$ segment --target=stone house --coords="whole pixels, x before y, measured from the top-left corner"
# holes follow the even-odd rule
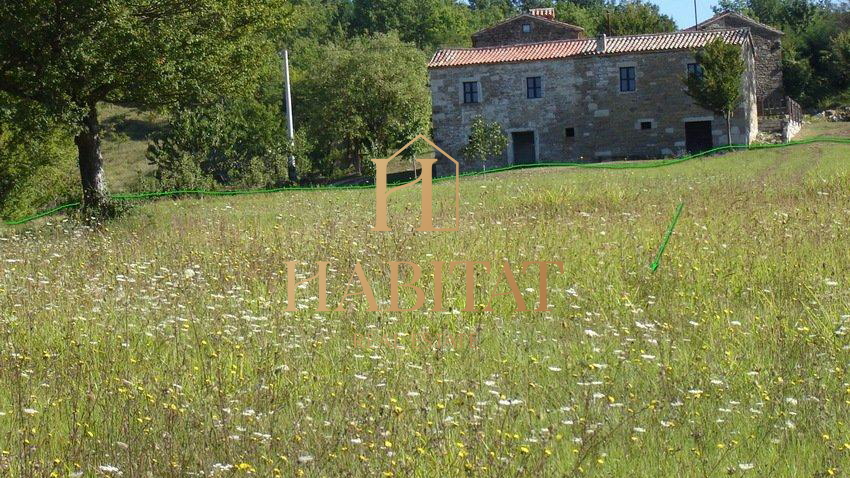
[[[785,98],[783,83],[782,56],[781,40],[784,32],[759,22],[736,12],[727,11],[718,14],[688,30],[703,30],[741,28],[749,28],[751,33],[755,52],[755,69],[757,89],[757,97],[761,108],[765,107],[769,108],[783,105]]]
[[[530,9],[528,14],[519,15],[477,32],[472,35],[472,47],[487,47],[561,40],[584,38],[584,30],[579,27],[554,20],[555,12],[553,8]]]
[[[758,132],[754,49],[750,29],[713,29],[615,37],[584,38],[576,28],[561,28],[562,39],[525,43],[518,40],[526,22],[534,22],[533,15],[522,15],[484,31],[473,48],[451,48],[437,51],[428,65],[432,100],[433,140],[460,162],[462,170],[480,170],[484,165],[465,162],[461,150],[467,144],[472,122],[477,117],[499,122],[508,135],[509,144],[505,154],[488,162],[488,168],[514,164],[545,162],[596,161],[619,158],[653,158],[678,155],[727,144],[725,119],[698,106],[685,94],[682,77],[698,71],[694,53],[716,38],[739,46],[747,68],[741,80],[742,100],[732,120],[733,143],[749,144]],[[503,37],[508,44],[479,46]]]

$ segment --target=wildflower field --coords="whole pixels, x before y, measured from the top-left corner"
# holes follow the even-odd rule
[[[167,200],[141,204],[124,217],[93,231],[59,215],[21,227],[0,229],[0,477],[353,476],[608,476],[850,476],[850,145],[818,144],[717,156],[661,168],[620,170],[538,169],[467,178],[461,182],[461,228],[459,232],[417,233],[418,190],[410,188],[390,203],[394,232],[373,233],[374,191],[293,192],[262,196]],[[343,301],[343,312],[318,313],[315,281],[297,290],[297,312],[287,312],[287,261],[297,261],[301,280],[315,274],[317,261],[329,261],[329,302],[335,306],[356,262],[362,265],[381,304],[389,298],[387,261],[465,261],[520,264],[524,261],[564,261],[564,273],[550,273],[547,312],[517,312],[512,296],[491,294],[500,276],[480,270],[474,280],[476,312],[465,312],[465,278],[459,270],[443,277],[444,312],[367,312],[360,297]],[[649,268],[678,203],[686,205],[657,272]],[[540,298],[536,272],[514,270],[530,310]]]

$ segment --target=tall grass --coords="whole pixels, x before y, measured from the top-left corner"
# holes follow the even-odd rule
[[[467,179],[462,184],[462,230],[454,233],[415,233],[418,195],[414,188],[392,202],[393,233],[371,233],[374,191],[298,192],[269,196],[154,202],[98,231],[81,228],[62,219],[0,232],[0,475],[15,477],[68,476],[436,476],[822,476],[850,474],[850,383],[847,375],[850,323],[850,146],[814,145],[789,149],[745,152],[642,171],[534,170]],[[380,301],[389,298],[386,261],[466,260],[519,263],[531,260],[564,261],[565,271],[549,279],[550,313],[516,313],[510,295],[493,299],[494,312],[464,313],[464,281],[459,271],[445,277],[443,297],[452,312],[368,313],[362,300],[346,301],[346,312],[314,313],[316,287],[299,290],[299,312],[286,312],[286,261],[297,261],[307,277],[321,260],[331,261],[330,298],[337,302],[356,262],[362,264]],[[657,273],[648,267],[679,201],[687,204]],[[498,274],[478,272],[475,302],[489,302]],[[539,297],[535,270],[516,276],[529,305]],[[435,337],[472,337],[472,343],[445,340],[425,346],[412,342],[426,332]],[[444,196],[451,186],[442,182],[436,189]]]

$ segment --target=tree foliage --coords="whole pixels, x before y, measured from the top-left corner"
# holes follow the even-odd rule
[[[502,154],[507,147],[508,143],[507,137],[499,122],[488,123],[483,117],[478,116],[472,122],[469,140],[467,145],[463,148],[462,153],[465,159],[474,163],[481,162],[484,166],[486,170],[486,161]]]
[[[783,66],[785,91],[806,106],[828,107],[847,93],[849,86],[846,76],[847,70],[843,51],[846,40],[844,33],[850,28],[850,14],[846,1],[843,5],[825,0],[721,0],[715,11],[729,10],[739,12],[784,31],[783,44]]]
[[[637,0],[633,2],[622,3],[614,7],[605,9],[597,32],[612,35],[626,35],[648,33],[657,33],[675,31],[677,26],[671,17],[661,14],[658,5]]]
[[[71,130],[53,121],[37,108],[32,108],[0,92],[0,218],[17,218],[36,213],[40,207],[70,198],[79,189],[73,187],[74,160],[76,155],[70,140]]]
[[[131,1],[71,0],[67,1],[34,0],[25,2],[3,2],[0,6],[0,91],[19,99],[37,103],[48,113],[74,128],[85,203],[96,207],[105,202],[106,190],[100,146],[100,127],[97,117],[98,103],[105,101],[154,108],[182,102],[200,102],[242,89],[254,80],[256,60],[269,52],[271,34],[281,25],[284,9],[279,0],[142,0]]]
[[[469,9],[453,0],[353,0],[353,10],[351,30],[355,35],[396,32],[402,41],[412,43],[425,50],[432,50],[444,46],[464,45],[468,40],[469,26],[468,28]]]
[[[356,37],[345,44],[317,45],[301,59],[303,68],[294,79],[296,117],[318,147],[313,155],[332,159],[323,166],[325,173],[332,174],[335,167],[352,168],[361,175],[371,162],[363,160],[369,155],[382,155],[403,145],[417,134],[428,132],[430,118],[430,96],[427,84],[426,60],[423,53],[412,45],[402,42],[395,33]]]
[[[740,47],[726,43],[719,38],[712,41],[696,54],[696,59],[701,69],[702,74],[690,74],[684,78],[687,93],[697,104],[718,114],[723,115],[726,120],[728,144],[732,145],[731,126],[731,119],[742,98],[740,85],[746,66],[742,57]]]
[[[179,108],[172,112],[169,128],[156,137],[147,154],[148,160],[157,167],[155,176],[161,188],[178,190],[212,188],[219,186],[260,187],[279,187],[288,181],[287,163],[290,154],[304,154],[300,151],[294,151],[287,136],[285,118],[280,105],[280,88],[224,98],[214,104],[191,108]]]
[[[610,35],[623,35],[667,32],[676,30],[676,24],[672,18],[661,13],[658,6],[647,1],[639,0],[628,2],[605,2],[598,0],[572,1],[565,0],[554,3],[558,20],[583,27],[589,35],[605,34]]]
[[[843,31],[831,39],[829,51],[829,63],[832,69],[832,77],[838,88],[843,89],[850,87],[850,31]]]

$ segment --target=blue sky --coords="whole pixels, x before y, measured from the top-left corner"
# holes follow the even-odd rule
[[[655,4],[659,5],[661,12],[674,18],[679,28],[686,28],[694,25],[694,5],[693,0],[652,0]],[[717,4],[717,0],[697,0],[697,4],[699,21],[703,21],[711,17],[713,14],[711,7]]]

